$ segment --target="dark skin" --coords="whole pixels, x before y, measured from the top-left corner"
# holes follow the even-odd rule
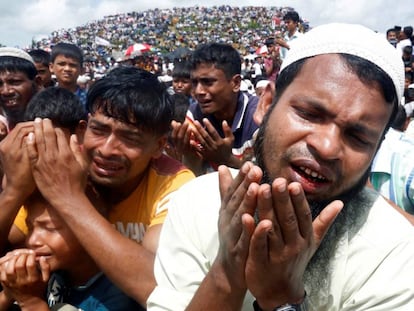
[[[220,190],[222,202],[219,221],[219,232],[220,246],[217,257],[205,279],[200,286],[187,310],[240,310],[242,301],[248,288],[256,298],[263,310],[268,310],[287,301],[302,302],[304,294],[303,286],[287,286],[288,283],[302,284],[298,281],[308,261],[321,242],[329,227],[342,208],[341,201],[335,201],[328,205],[320,215],[312,222],[310,211],[303,191],[298,183],[289,184],[282,178],[275,180],[271,186],[266,184],[260,185],[262,174],[261,169],[247,161],[234,179],[227,168],[223,166],[219,166]],[[259,222],[255,227],[254,212],[256,206],[259,211]],[[269,275],[269,267],[280,266]],[[293,214],[296,221],[291,221]],[[302,268],[298,269],[297,263]],[[277,290],[278,296],[274,295]]]

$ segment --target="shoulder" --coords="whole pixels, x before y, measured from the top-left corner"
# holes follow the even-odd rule
[[[164,176],[171,176],[176,175],[182,173],[192,175],[191,171],[180,162],[164,154],[161,155],[161,156],[151,161],[150,167],[157,175]]]

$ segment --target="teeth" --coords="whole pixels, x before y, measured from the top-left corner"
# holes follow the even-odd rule
[[[308,175],[314,178],[316,178],[321,180],[325,180],[325,177],[321,175],[316,172],[311,170],[311,169],[303,167],[302,165],[300,168],[300,169]]]

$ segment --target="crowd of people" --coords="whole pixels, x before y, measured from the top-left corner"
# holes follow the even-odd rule
[[[0,154],[2,179],[0,197],[0,310],[256,310],[412,310],[414,306],[414,134],[413,27],[391,27],[385,36],[358,24],[331,23],[308,30],[297,12],[292,9],[224,7],[158,10],[112,16],[69,31],[58,31],[29,50],[0,47]],[[180,46],[188,47],[186,54],[160,65],[157,71],[152,61],[157,54],[105,59],[115,45],[121,49],[143,40],[170,52]],[[90,42],[95,35],[112,43],[102,49]]]
[[[218,6],[210,7],[198,7],[163,9],[158,9],[107,16],[100,20],[90,22],[76,28],[55,30],[48,37],[37,39],[30,48],[50,50],[53,45],[62,41],[74,43],[81,48],[85,56],[85,64],[92,69],[90,73],[92,79],[94,73],[101,74],[102,70],[112,67],[115,62],[124,58],[126,49],[135,43],[142,43],[149,44],[153,49],[144,57],[148,68],[162,71],[162,62],[173,61],[175,51],[180,48],[192,50],[200,44],[212,41],[230,44],[234,46],[244,55],[248,55],[263,45],[265,39],[275,32],[282,31],[282,16],[292,8],[288,7],[257,7],[253,6],[247,7]],[[301,26],[305,31],[309,26],[307,20],[301,18]]]

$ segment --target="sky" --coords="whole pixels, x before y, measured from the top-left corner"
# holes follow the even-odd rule
[[[395,2],[390,0],[293,0],[287,1],[249,0],[149,0],[12,0],[2,0],[0,4],[0,44],[24,48],[30,45],[32,38],[48,35],[55,30],[83,25],[89,21],[98,20],[107,15],[158,8],[190,7],[195,5],[208,7],[216,5],[245,6],[291,6],[297,11],[301,17],[309,21],[311,27],[330,22],[342,22],[359,23],[383,33],[395,25],[405,26],[414,24],[414,11],[413,0],[399,0]]]

